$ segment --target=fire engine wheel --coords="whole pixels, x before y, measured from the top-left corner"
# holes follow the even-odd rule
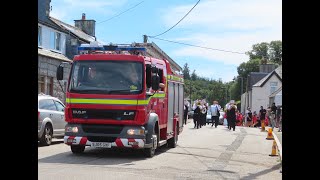
[[[179,128],[178,123],[175,131],[175,136],[172,138],[168,140],[168,146],[171,148],[175,148],[177,144],[178,138],[178,133],[177,132]]]
[[[76,154],[80,154],[80,153],[84,152],[85,148],[85,146],[77,145],[71,145],[71,149],[72,153]]]
[[[158,139],[156,134],[154,132],[152,136],[153,142],[153,147],[149,148],[143,149],[143,151],[146,157],[153,157],[155,153],[156,148],[157,150]]]
[[[52,142],[53,130],[51,125],[50,124],[46,124],[45,127],[42,137],[40,139],[40,143],[44,145],[49,146]]]

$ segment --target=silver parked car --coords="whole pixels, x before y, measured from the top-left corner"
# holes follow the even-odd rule
[[[224,121],[224,116],[225,112],[224,111],[220,111],[219,122],[220,125],[222,125]],[[209,110],[207,113],[206,122],[207,124],[212,123],[212,120],[211,113]]]
[[[220,111],[219,124],[222,125],[223,125],[224,121],[224,116],[225,112],[224,111]]]
[[[64,114],[65,105],[57,98],[48,95],[40,94],[38,96],[38,139],[42,145],[50,145],[53,137],[62,137],[64,136],[65,126],[66,124]]]

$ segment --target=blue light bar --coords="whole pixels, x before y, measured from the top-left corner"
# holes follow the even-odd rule
[[[78,51],[90,51],[88,50],[95,51],[104,51],[104,47],[80,47],[82,46],[78,47]]]
[[[104,46],[105,51],[146,51],[146,48],[142,47],[123,47],[119,46],[121,47],[117,46],[119,47],[113,46]]]
[[[101,47],[103,46],[89,46],[83,45],[85,46],[80,46],[78,47],[78,51],[144,51],[145,53],[146,49],[145,47],[139,47],[123,46],[106,45],[105,46]]]

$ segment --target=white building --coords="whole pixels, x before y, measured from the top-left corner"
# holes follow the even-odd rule
[[[282,66],[280,66],[259,81],[255,84],[253,85],[251,93],[249,91],[249,99],[250,103],[249,103],[252,110],[252,111],[256,111],[258,113],[260,109],[260,106],[262,106],[266,109],[267,107],[272,105],[269,100],[269,96],[279,89],[282,85]]]

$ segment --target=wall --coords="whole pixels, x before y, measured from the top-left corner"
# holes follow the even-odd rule
[[[65,103],[65,93],[62,91],[60,86],[57,80],[56,79],[56,72],[57,68],[61,62],[61,60],[54,59],[49,57],[38,55],[38,76],[45,76],[46,78],[51,77],[53,77],[53,96],[58,98],[63,102]],[[66,90],[66,84],[69,77],[70,69],[70,65],[65,64],[64,67],[64,78],[65,80],[60,81],[61,84],[65,92]]]
[[[282,82],[275,76],[277,75],[273,75],[264,85],[263,87],[253,87],[252,92],[252,107],[251,107],[253,111],[257,111],[257,114],[260,109],[260,106],[262,106],[266,109],[269,105],[269,96],[271,95],[270,90],[270,82],[278,82],[278,89],[281,85],[282,87]]]
[[[247,108],[245,107],[248,107],[248,103],[246,97],[247,97],[247,93],[246,92],[242,94],[241,97],[241,112],[244,113]]]

